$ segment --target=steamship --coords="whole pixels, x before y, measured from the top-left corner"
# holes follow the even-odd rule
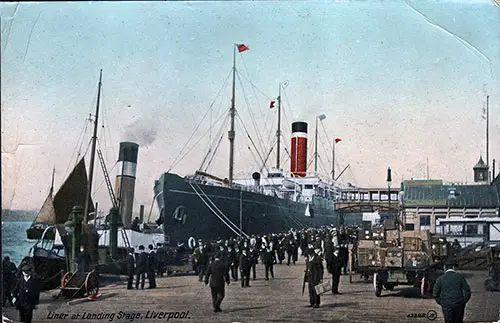
[[[196,171],[195,174],[182,177],[169,171],[164,173],[155,181],[154,188],[155,199],[160,212],[159,224],[163,224],[166,245],[182,243],[190,245],[197,239],[225,239],[239,236],[247,238],[253,235],[259,235],[325,225],[339,225],[340,219],[335,213],[334,202],[338,194],[338,187],[334,180],[322,180],[317,173],[307,173],[307,132],[308,124],[304,122],[292,122],[290,169],[289,174],[279,167],[280,103],[278,95],[278,143],[276,167],[269,169],[266,173],[254,172],[251,178],[241,179],[233,179],[233,162],[234,120],[236,112],[234,96],[235,90],[235,56],[234,54],[233,71],[232,105],[229,111],[231,119],[231,128],[229,132],[230,156],[229,179],[223,179],[203,171]],[[240,44],[235,46],[240,51]]]

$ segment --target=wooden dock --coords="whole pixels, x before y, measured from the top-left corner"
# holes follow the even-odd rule
[[[321,307],[317,309],[309,308],[307,291],[302,295],[302,281],[305,265],[301,257],[296,266],[275,265],[275,279],[264,281],[264,267],[260,263],[257,267],[257,280],[250,282],[251,288],[241,288],[240,282],[232,282],[226,289],[226,296],[222,304],[222,313],[213,313],[211,305],[210,288],[199,282],[196,276],[176,276],[157,278],[157,289],[126,290],[126,281],[112,283],[101,288],[102,296],[96,301],[71,301],[61,298],[55,301],[52,295],[57,294],[57,290],[42,293],[40,304],[34,314],[33,322],[173,322],[373,322],[443,322],[441,310],[434,300],[420,298],[418,289],[405,286],[397,286],[394,291],[382,291],[382,297],[375,297],[372,282],[357,281],[349,283],[349,276],[342,276],[340,288],[341,295],[326,294],[322,296]],[[500,318],[500,293],[484,292],[483,283],[487,275],[486,271],[463,272],[472,289],[472,298],[466,308],[465,322],[497,322]],[[3,314],[11,319],[18,320],[18,313],[11,307],[6,307]]]

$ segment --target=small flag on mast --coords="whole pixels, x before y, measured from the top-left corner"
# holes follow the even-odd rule
[[[335,138],[335,143],[337,143],[341,141],[343,139],[337,138]]]
[[[275,100],[271,100],[270,103],[269,109],[270,107],[270,109],[274,108],[275,104]]]
[[[326,117],[326,115],[324,114],[322,114],[318,116],[319,120],[321,121],[325,119]]]
[[[249,50],[249,48],[244,44],[236,44],[237,47],[239,52],[240,52],[240,53],[244,51]]]

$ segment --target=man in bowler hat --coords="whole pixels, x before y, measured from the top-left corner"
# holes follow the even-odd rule
[[[220,312],[221,310],[220,306],[225,296],[225,282],[228,286],[230,283],[229,272],[227,266],[225,262],[221,260],[222,256],[219,252],[216,253],[214,261],[208,265],[205,277],[205,284],[208,285],[210,281],[210,283],[213,305],[213,312]]]
[[[465,307],[471,296],[471,290],[465,278],[454,270],[454,262],[447,262],[445,265],[445,274],[438,277],[433,290],[433,295],[436,301],[442,308],[445,323],[462,323],[463,321]]]
[[[13,292],[13,300],[17,309],[18,309],[20,316],[20,322],[31,323],[33,314],[33,310],[36,309],[39,302],[39,289],[37,283],[32,276],[33,272],[32,268],[28,266],[24,266],[22,269],[22,276],[19,280]]]

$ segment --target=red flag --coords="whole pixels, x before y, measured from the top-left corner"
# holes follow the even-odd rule
[[[244,51],[249,50],[249,49],[246,45],[242,44],[236,44],[237,47],[239,52],[240,52],[240,53]]]
[[[335,138],[335,143],[337,143],[341,141],[341,139],[339,138]]]
[[[270,103],[269,109],[270,107],[270,109],[274,108],[275,100],[271,100]]]

